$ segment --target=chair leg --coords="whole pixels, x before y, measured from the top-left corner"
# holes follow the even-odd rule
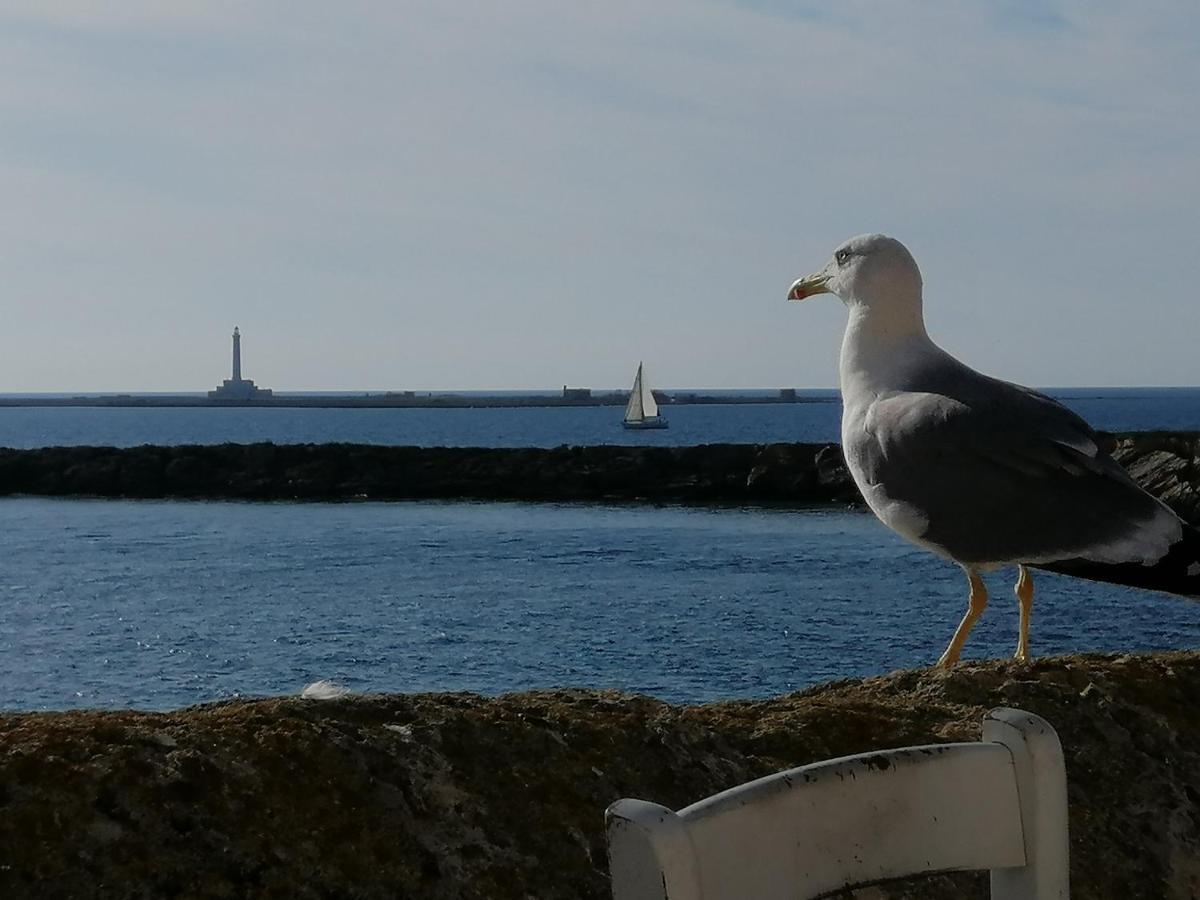
[[[972,628],[987,606],[988,598],[986,587],[977,572],[967,570],[970,589],[968,604],[968,609],[955,632],[949,645],[938,661],[937,668],[950,668],[958,662],[963,647]]]

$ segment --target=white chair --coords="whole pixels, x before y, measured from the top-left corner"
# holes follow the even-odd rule
[[[1058,737],[1048,722],[1026,711],[998,708],[983,718],[983,742],[927,745],[861,754],[820,762],[761,778],[706,798],[677,812],[643,800],[623,799],[608,807],[606,819],[614,899],[620,900],[804,900],[844,888],[871,884],[925,872],[991,869],[991,898],[1002,900],[1048,900],[1068,897],[1068,822],[1065,767]]]

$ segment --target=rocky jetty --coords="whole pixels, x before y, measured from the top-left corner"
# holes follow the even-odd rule
[[[284,445],[262,443],[206,446],[63,447],[22,450],[0,449],[0,495],[27,494],[69,496],[283,500],[320,500],[461,498],[572,501],[642,501],[692,503],[791,503],[860,502],[837,444],[716,444],[686,447],[428,448],[344,444]],[[1191,521],[1200,520],[1200,434],[1147,432],[1113,436],[1116,456],[1140,482]]]
[[[87,495],[106,497],[153,497],[323,500],[461,498],[538,500],[642,500],[680,502],[741,502],[749,500],[813,501],[852,500],[858,495],[845,470],[838,445],[741,445],[719,444],[684,447],[565,446],[554,448],[428,448],[347,444],[280,445],[261,443],[201,446],[69,447],[0,451],[0,494]]]
[[[1044,659],[1031,664],[973,662],[947,673],[923,670],[831,684],[771,700],[676,707],[646,697],[587,690],[556,690],[487,698],[468,694],[351,696],[321,702],[296,698],[229,702],[165,713],[79,712],[0,715],[0,896],[7,898],[432,898],[436,900],[600,900],[608,895],[602,812],[609,802],[627,795],[678,806],[765,773],[871,748],[978,739],[981,716],[997,704],[1032,710],[1053,722],[1064,744],[1069,781],[1073,898],[1182,900],[1200,895],[1200,653],[1089,655]],[[986,875],[964,873],[871,889],[871,898],[986,898]]]

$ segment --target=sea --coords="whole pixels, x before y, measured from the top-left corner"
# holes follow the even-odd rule
[[[616,688],[682,703],[774,696],[832,679],[862,677],[931,663],[940,654],[965,607],[966,583],[959,569],[899,540],[869,514],[854,508],[432,502],[274,503],[66,499],[0,497],[0,710],[131,708],[161,710],[233,698],[296,694],[312,681],[329,680],[355,692],[470,691],[486,694],[554,687]],[[319,409],[0,408],[0,446],[181,444],[265,441],[477,446],[812,441],[836,440],[840,410],[834,393],[813,391],[802,404],[669,406],[666,432],[624,432],[619,408]],[[1032,632],[1033,653],[1200,648],[1200,604],[1173,597],[1038,573]],[[1103,389],[1050,391],[1105,430],[1200,429],[1200,389]],[[994,598],[967,647],[966,657],[1008,657],[1016,645],[1017,614],[1010,570],[987,576]]]
[[[604,444],[685,446],[708,443],[823,442],[838,441],[841,408],[836,390],[798,390],[799,403],[696,404],[665,407],[668,430],[631,431],[621,428],[621,407],[332,408],[160,407],[0,407],[0,447],[24,448],[78,445],[117,446],[271,442],[280,443],[319,443],[335,441],[391,445],[438,446],[543,447]],[[1052,388],[1047,392],[1084,416],[1094,427],[1105,430],[1200,429],[1200,388]],[[698,394],[753,397],[773,392],[699,390]],[[500,392],[476,392],[474,396],[490,399]]]

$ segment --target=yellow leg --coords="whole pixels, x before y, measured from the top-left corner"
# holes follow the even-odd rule
[[[968,602],[968,609],[955,632],[949,645],[937,663],[938,668],[950,668],[958,662],[963,647],[972,628],[986,607],[988,600],[987,590],[981,578],[975,572],[968,572],[970,591]]]
[[[1019,661],[1026,662],[1030,660],[1028,639],[1034,587],[1032,579],[1025,565],[1019,565],[1018,570],[1018,580],[1014,589],[1019,605],[1019,638],[1014,658]]]

